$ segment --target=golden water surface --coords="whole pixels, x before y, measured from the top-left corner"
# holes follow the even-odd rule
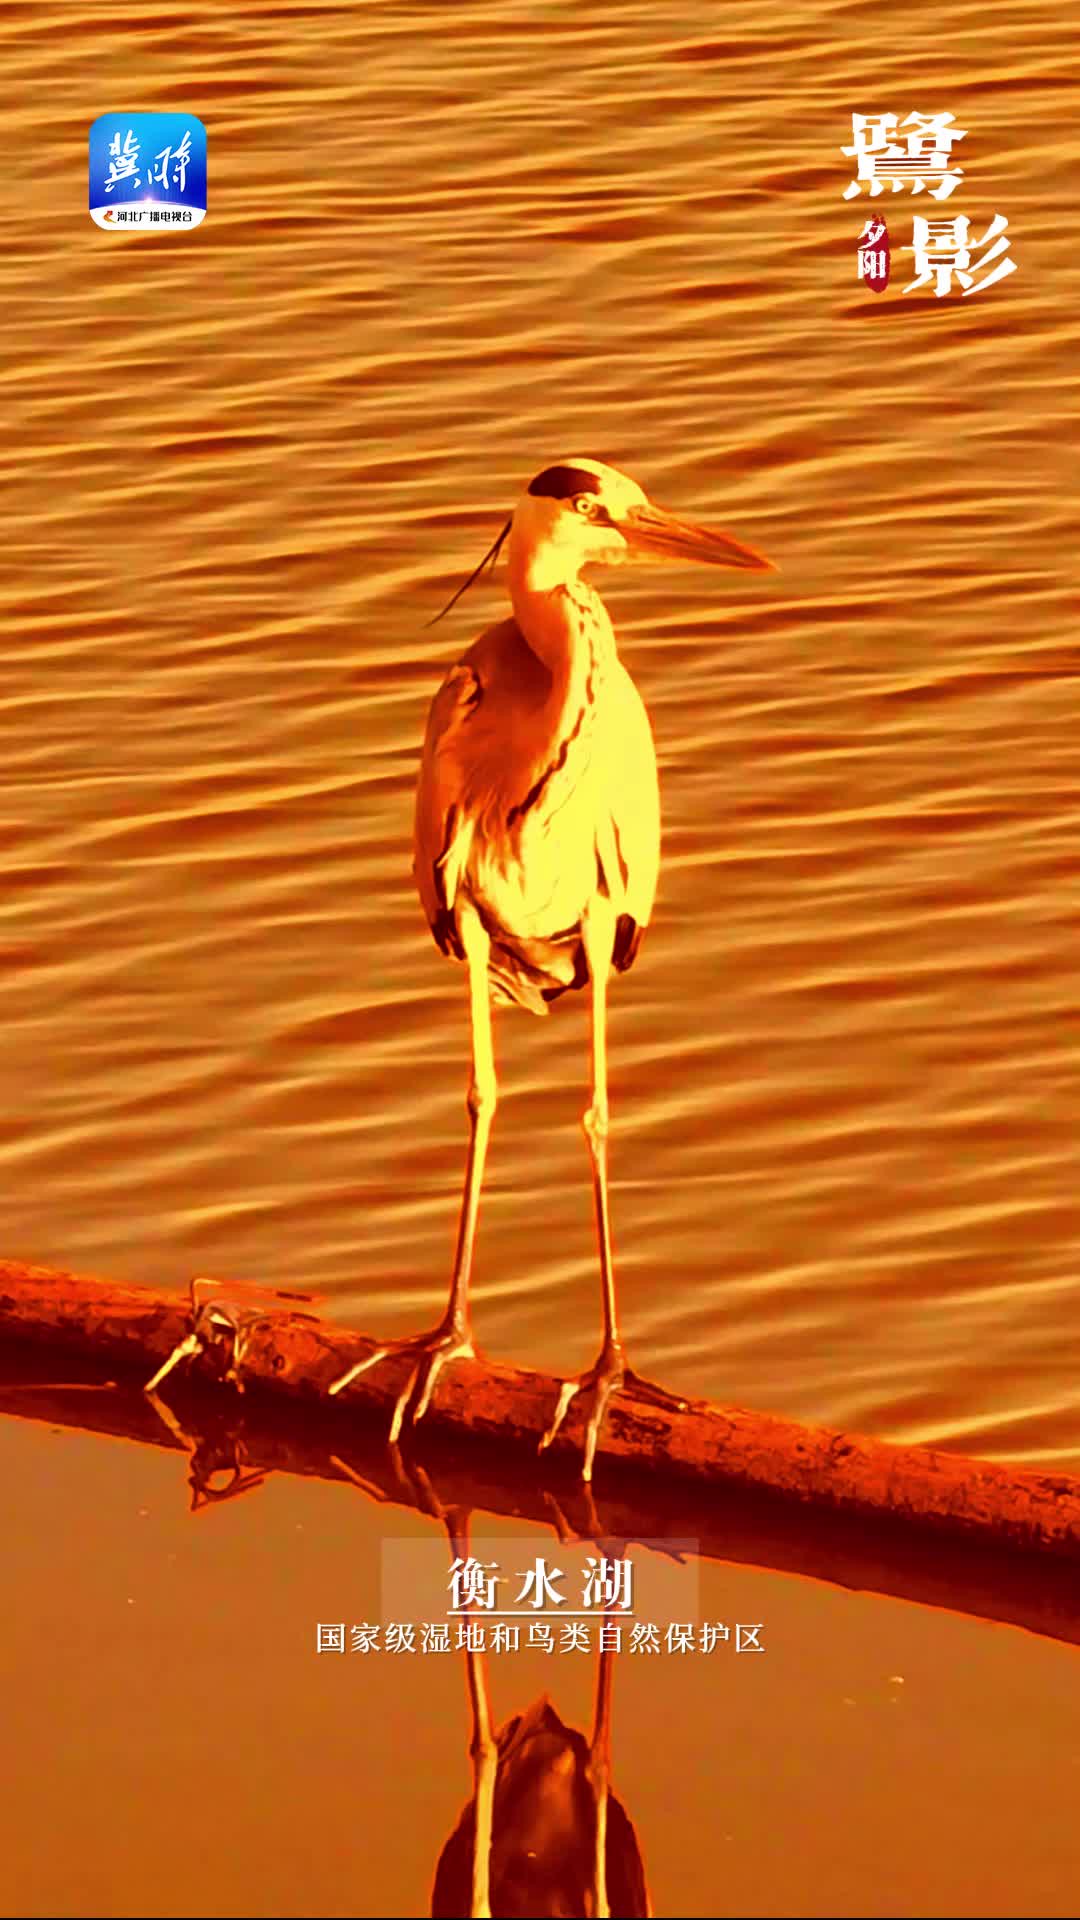
[[[625,1335],[639,1366],[675,1386],[831,1424],[1075,1470],[1080,1454],[1075,1328],[1080,1298],[1080,792],[1075,583],[1080,265],[1074,244],[1077,38],[1051,0],[685,4],[682,0],[141,6],[38,0],[0,13],[4,133],[0,364],[5,429],[0,824],[3,1252],[177,1286],[199,1271],[326,1290],[332,1311],[378,1333],[424,1326],[444,1299],[464,1149],[465,983],[429,940],[410,878],[412,794],[427,704],[445,668],[506,602],[500,573],[425,631],[538,467],[578,452],[624,467],[661,503],[729,529],[773,558],[775,576],[630,569],[600,581],[657,736],[666,837],[657,912],[636,967],[612,992],[613,1201]],[[584,1143],[586,1006],[572,996],[545,1021],[498,1015],[501,1092],[475,1270],[477,1332],[491,1353],[567,1373],[595,1353],[600,1311]],[[872,203],[845,199],[852,112],[954,112],[965,180],[934,217],[1007,215],[1015,274],[971,297],[907,294],[914,200],[886,195],[895,277],[880,299],[856,279],[856,240]],[[86,214],[86,129],[99,112],[189,107],[208,127],[210,213],[197,232],[104,234]],[[1030,1831],[1014,1883],[949,1876],[890,1895],[869,1863],[838,1885],[797,1847],[779,1885],[740,1878],[730,1911],[959,1911],[1050,1911],[1024,1876],[1045,1850]],[[412,1911],[425,1887],[338,1855],[349,1891],[245,1888],[224,1911]],[[82,1911],[172,1911],[141,1857],[132,1885],[86,1891]],[[725,1911],[716,1861],[657,1890],[668,1911]],[[716,1803],[730,1788],[721,1700],[712,1704]],[[771,1829],[758,1795],[757,1838],[715,1843],[749,1865]],[[446,1817],[466,1798],[463,1739],[456,1736]]]

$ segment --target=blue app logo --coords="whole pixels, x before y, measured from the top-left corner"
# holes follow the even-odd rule
[[[101,115],[91,126],[89,136],[89,209],[95,224],[110,229],[137,228],[144,231],[177,232],[198,226],[205,216],[207,204],[207,142],[205,126],[197,116],[180,112],[112,112]]]

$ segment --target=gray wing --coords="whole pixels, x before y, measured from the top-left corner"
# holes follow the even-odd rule
[[[605,803],[597,833],[598,856],[606,890],[616,905],[618,916],[613,960],[617,969],[624,972],[634,961],[652,911],[658,881],[660,853],[660,802],[655,750],[647,710],[633,680],[620,663],[605,704],[604,749],[608,764]]]
[[[479,674],[463,661],[453,667],[430,705],[417,789],[414,825],[414,871],[423,907],[436,942],[445,953],[464,958],[454,914],[454,904],[472,830],[462,817],[461,745],[463,732],[480,703],[482,692]]]

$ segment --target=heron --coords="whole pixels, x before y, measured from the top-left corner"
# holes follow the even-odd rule
[[[509,1003],[541,1016],[565,992],[591,986],[591,1099],[582,1119],[592,1166],[603,1319],[601,1353],[584,1374],[564,1382],[540,1448],[549,1448],[579,1396],[585,1413],[582,1477],[591,1481],[597,1444],[611,1398],[618,1391],[671,1411],[686,1405],[628,1367],[619,1326],[608,1191],[609,1128],[607,1018],[609,977],[632,967],[651,916],[660,868],[660,803],[655,749],[646,706],[619,655],[609,611],[582,570],[635,557],[763,571],[772,564],[734,537],[689,522],[655,505],[633,479],[596,459],[573,457],[543,469],[531,480],[489,551],[442,612],[446,613],[505,546],[512,615],[487,628],[451,669],[431,702],[416,792],[413,874],[438,948],[466,966],[472,1043],[466,1171],[447,1309],[434,1331],[382,1344],[333,1384],[332,1393],[394,1352],[414,1359],[394,1406],[389,1440],[396,1445],[407,1413],[414,1424],[424,1418],[443,1368],[474,1353],[469,1292],[484,1167],[497,1103],[492,1004]]]

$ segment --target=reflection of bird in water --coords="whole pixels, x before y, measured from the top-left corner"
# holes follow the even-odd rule
[[[641,1854],[632,1823],[610,1789],[612,1701],[615,1648],[607,1645],[599,1651],[593,1725],[590,1739],[565,1724],[545,1695],[493,1733],[485,1654],[468,1646],[464,1652],[470,1707],[474,1791],[441,1855],[432,1892],[432,1920],[464,1915],[514,1920],[519,1916],[635,1916],[651,1914]],[[469,1556],[469,1514],[457,1509],[443,1516],[455,1566]]]
[[[592,1161],[605,1329],[598,1361],[578,1380],[565,1382],[544,1446],[554,1438],[576,1393],[587,1405],[584,1477],[588,1480],[608,1400],[625,1385],[654,1405],[683,1405],[627,1368],[618,1326],[607,1192],[606,996],[609,973],[630,968],[652,909],[659,866],[659,802],[655,753],[645,706],[618,655],[611,621],[597,592],[580,577],[586,564],[619,562],[636,551],[664,559],[760,570],[770,564],[727,535],[687,524],[653,506],[637,483],[606,465],[583,459],[546,469],[534,478],[486,559],[494,560],[506,536],[512,616],[487,629],[451,671],[431,704],[415,807],[415,871],[423,904],[439,947],[468,967],[473,1061],[468,1103],[471,1135],[455,1263],[446,1313],[434,1332],[380,1348],[334,1384],[333,1392],[394,1349],[416,1356],[390,1426],[395,1441],[411,1399],[414,1421],[423,1417],[442,1366],[473,1351],[468,1290],[484,1163],[496,1102],[490,1001],[510,1001],[540,1015],[564,991],[592,983],[592,1100],[583,1119]]]
[[[546,1697],[542,1697],[499,1729],[488,1864],[490,1913],[511,1920],[515,1916],[639,1916],[651,1914],[642,1858],[633,1826],[619,1800],[606,1789],[608,1727],[604,1730],[603,1787],[599,1781],[596,1730],[592,1746],[579,1731],[567,1726]],[[439,1859],[432,1895],[432,1920],[477,1913],[472,1903],[477,1810],[475,1796],[464,1810]],[[601,1689],[606,1683],[610,1699],[611,1652],[601,1653]]]
[[[641,1855],[632,1823],[610,1789],[613,1674],[617,1648],[609,1645],[599,1649],[593,1725],[590,1739],[564,1723],[545,1695],[493,1731],[486,1656],[468,1633],[462,1646],[469,1703],[473,1792],[439,1858],[432,1893],[432,1917],[513,1920],[513,1916],[635,1916],[652,1914]],[[445,1526],[452,1570],[472,1565],[469,1509],[444,1507],[425,1470],[392,1447],[390,1457],[405,1500]],[[331,1459],[341,1475],[378,1500],[386,1495],[335,1454]],[[471,1627],[486,1617],[468,1598],[462,1603],[462,1622]],[[570,1538],[560,1508],[551,1500],[561,1540]],[[593,1537],[602,1542],[591,1494],[588,1499]],[[625,1541],[604,1543],[605,1554],[626,1554]]]

